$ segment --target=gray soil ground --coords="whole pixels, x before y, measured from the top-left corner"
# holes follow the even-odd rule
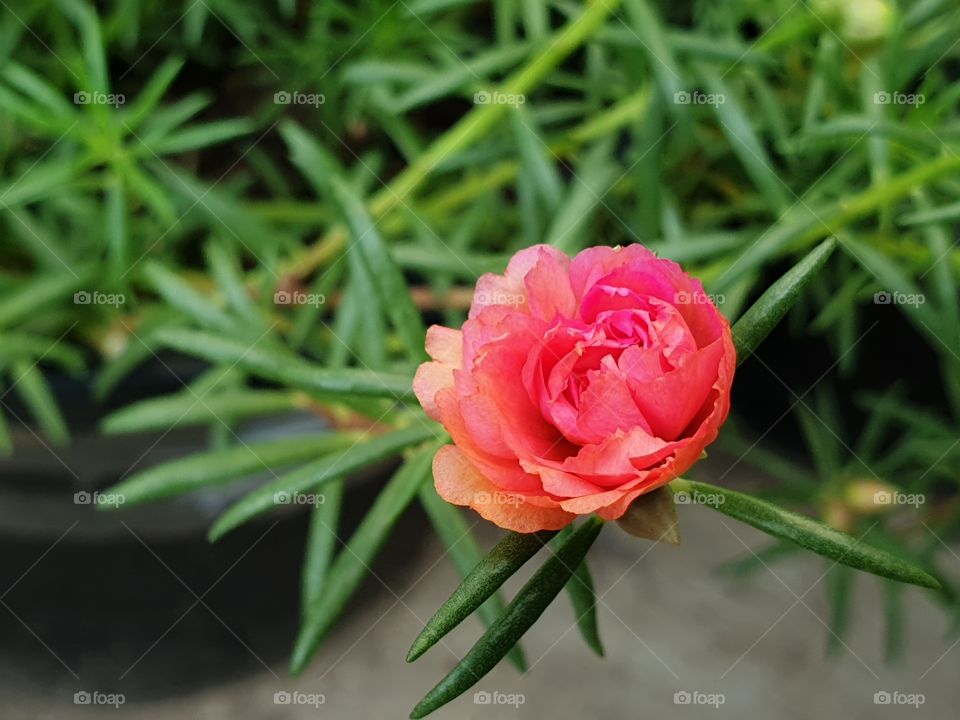
[[[737,583],[715,572],[720,563],[767,544],[763,535],[705,508],[680,508],[683,546],[653,545],[608,526],[590,557],[601,604],[599,614],[607,658],[595,658],[578,635],[566,597],[560,597],[524,640],[532,669],[522,678],[508,666],[499,666],[474,688],[483,695],[467,694],[434,715],[437,719],[600,718],[870,718],[896,717],[941,719],[958,716],[960,650],[947,635],[947,618],[919,589],[907,592],[908,634],[904,661],[891,667],[883,661],[883,596],[879,581],[861,574],[855,587],[855,616],[852,631],[835,656],[825,657],[828,609],[824,596],[824,574],[830,564],[807,554],[796,555]],[[246,680],[193,694],[147,703],[129,702],[119,709],[77,706],[60,694],[24,697],[8,687],[0,692],[3,719],[137,718],[141,720],[284,720],[324,718],[402,718],[471,645],[480,627],[472,620],[412,666],[402,658],[423,623],[457,583],[439,545],[432,541],[403,586],[379,589],[374,600],[359,608],[334,634],[308,671],[298,680],[288,678],[281,663]],[[275,693],[297,691],[297,702],[323,695],[323,705],[277,704]],[[875,704],[875,693],[890,693],[891,705]],[[689,693],[691,704],[676,703],[677,693]],[[515,590],[523,578],[514,578],[507,588]],[[484,540],[491,541],[496,535],[483,529]],[[922,698],[920,706],[901,703]],[[238,641],[237,653],[248,652]]]

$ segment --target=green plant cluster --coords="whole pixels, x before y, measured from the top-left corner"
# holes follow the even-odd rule
[[[896,3],[891,0],[727,2],[440,0],[239,3],[234,0],[156,1],[7,0],[0,41],[0,393],[20,396],[26,417],[0,396],[0,451],[14,452],[11,427],[29,424],[53,447],[70,439],[51,377],[87,377],[99,402],[141,368],[185,353],[210,365],[175,393],[131,404],[105,418],[99,432],[114,434],[192,426],[212,429],[211,450],[137,472],[117,488],[133,504],[270,471],[275,478],[228,509],[210,531],[214,539],[274,507],[276,494],[323,489],[328,501],[314,510],[304,569],[304,625],[293,660],[299,670],[345,606],[403,509],[418,497],[465,578],[483,556],[461,512],[439,501],[425,480],[441,429],[418,410],[410,389],[411,372],[422,359],[425,320],[460,325],[474,280],[523,247],[544,241],[571,253],[590,245],[642,242],[701,278],[731,321],[741,318],[746,358],[788,308],[796,338],[820,337],[830,348],[836,372],[794,404],[811,462],[787,460],[736,419],[723,431],[724,446],[778,478],[768,497],[819,514],[830,524],[940,574],[959,521],[956,487],[960,463],[960,254],[956,246],[960,161],[957,118],[960,11],[947,0]],[[865,421],[846,428],[834,399],[869,361],[858,349],[879,302],[912,328],[911,351],[934,359],[940,408],[912,403],[913,377],[887,392],[858,396]],[[345,480],[354,470],[403,452],[407,458],[342,550],[335,533]],[[324,435],[245,444],[235,431],[243,421],[297,409],[321,410],[334,428]],[[861,495],[874,488],[930,497],[909,519],[868,506]],[[831,575],[834,638],[841,639],[850,616],[853,569]],[[902,643],[901,585],[887,583],[891,655]],[[491,629],[513,612],[496,593],[479,610]],[[796,537],[784,531],[761,557],[767,562],[793,551]],[[798,266],[779,296],[759,296],[778,277]],[[936,596],[956,618],[960,603],[946,584]],[[762,352],[739,371],[760,371]],[[731,503],[756,519],[768,511]],[[743,573],[759,565],[753,557],[732,569]],[[592,525],[576,535],[589,547]]]

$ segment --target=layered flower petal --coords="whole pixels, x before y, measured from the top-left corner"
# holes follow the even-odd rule
[[[729,326],[697,281],[685,274],[676,263],[660,259],[639,244],[621,248],[589,248],[571,260],[554,248],[539,245],[516,253],[503,275],[487,274],[478,281],[468,320],[460,331],[433,326],[427,334],[427,350],[432,359],[418,370],[413,388],[427,412],[446,426],[455,444],[438,452],[433,471],[438,491],[449,502],[470,507],[502,527],[523,532],[563,527],[578,515],[596,512],[605,519],[619,518],[638,496],[663,485],[691,468],[727,417],[736,358]]]
[[[543,507],[525,502],[524,495],[505,493],[488,481],[457,447],[448,445],[439,450],[433,461],[433,470],[436,488],[439,495],[452,504],[471,507],[486,519],[506,529],[526,533],[542,530],[559,530],[574,520],[575,515],[558,507]]]

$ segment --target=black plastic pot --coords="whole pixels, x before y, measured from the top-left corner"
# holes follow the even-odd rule
[[[179,694],[269,668],[282,677],[298,624],[300,572],[308,518],[304,509],[293,506],[249,524],[211,546],[204,537],[213,519],[253,485],[273,477],[268,475],[153,504],[110,512],[95,510],[82,493],[104,489],[132,471],[206,447],[204,433],[192,429],[160,434],[102,437],[95,430],[98,415],[86,384],[59,381],[57,391],[72,427],[73,440],[67,448],[52,448],[26,428],[17,428],[15,456],[0,462],[0,593],[0,668],[0,688],[6,692],[34,693],[55,687],[125,693],[128,702]],[[386,465],[350,480],[339,535],[348,538],[392,467]],[[399,575],[420,544],[419,520],[407,517],[375,569],[388,582]],[[237,431],[246,442],[322,429],[321,420],[303,413],[245,425]],[[118,390],[121,405],[139,397],[182,387],[168,372],[165,380],[150,367],[138,376],[136,385]]]

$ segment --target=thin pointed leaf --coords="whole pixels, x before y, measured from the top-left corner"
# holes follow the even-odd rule
[[[11,360],[15,358],[35,360],[42,357],[44,363],[55,364],[74,375],[80,375],[85,369],[85,362],[83,354],[75,348],[70,346],[65,339],[51,345],[52,340],[47,337],[13,331],[0,332],[0,360]]]
[[[595,590],[591,574],[585,559],[577,567],[566,586],[573,608],[577,625],[586,644],[600,657],[604,657],[604,649],[600,638],[597,618]]]
[[[180,100],[159,107],[150,112],[144,122],[143,129],[137,134],[147,146],[173,131],[179,126],[194,117],[212,103],[211,98],[199,93],[194,93]]]
[[[90,89],[109,93],[109,80],[106,57],[98,14],[86,3],[79,0],[58,0],[58,4],[64,13],[75,23],[79,31],[81,48],[84,60],[87,79],[90,84]]]
[[[72,119],[77,115],[73,107],[70,114],[60,115],[52,113],[48,109],[28,101],[21,95],[8,89],[4,84],[0,83],[0,102],[3,106],[5,113],[22,121],[25,125],[45,134],[70,132]],[[54,165],[63,169],[59,162]]]
[[[628,32],[635,35],[641,47],[648,55],[651,70],[663,99],[669,109],[679,116],[689,108],[678,105],[675,101],[676,93],[683,91],[684,85],[680,70],[669,43],[668,35],[658,14],[646,0],[630,0],[624,3],[624,9],[630,26]]]
[[[126,109],[124,116],[124,122],[135,131],[143,121],[150,116],[157,107],[183,66],[185,59],[175,56],[166,58],[154,72],[140,91],[136,98]]]
[[[108,415],[101,423],[101,431],[108,435],[213,423],[221,419],[228,423],[252,417],[273,414],[305,407],[309,401],[302,393],[278,390],[257,390],[235,389],[228,392],[207,394],[189,390],[169,396],[151,398],[130,404]]]
[[[154,466],[133,475],[110,488],[105,494],[122,495],[126,506],[178,495],[205,487],[237,479],[268,470],[276,470],[298,464],[349,447],[360,439],[360,432],[327,433],[252,443],[193,454]],[[116,504],[108,504],[105,508],[116,508]]]
[[[873,248],[850,237],[845,237],[842,244],[843,248],[863,269],[874,277],[882,284],[883,292],[887,294],[886,303],[891,301],[890,293],[902,293],[918,298],[923,298],[923,302],[909,302],[897,304],[897,308],[917,322],[919,331],[935,338],[934,344],[935,348],[940,341],[936,332],[942,316],[932,305],[925,302],[926,297],[910,275],[897,261]]]
[[[158,262],[149,261],[144,264],[143,272],[144,276],[169,305],[180,310],[204,326],[224,330],[229,330],[235,327],[234,321],[219,307],[208,298],[193,288],[190,284]]]
[[[844,641],[850,623],[852,607],[852,589],[857,574],[846,568],[840,567],[828,572],[825,582],[830,605],[830,614],[829,623],[830,635],[827,647],[827,653],[836,653],[843,647]]]
[[[915,225],[942,222],[952,222],[960,219],[960,202],[955,202],[943,206],[932,208],[925,208],[921,210],[906,213],[897,220],[901,225]]]
[[[167,155],[183,153],[201,149],[237,138],[249,134],[255,129],[255,125],[251,120],[244,118],[232,118],[213,122],[190,126],[179,130],[153,143],[150,150],[157,155]]]
[[[372,284],[386,315],[390,318],[411,357],[425,358],[424,344],[425,332],[421,314],[414,304],[404,276],[392,258],[364,204],[350,185],[341,178],[334,164],[310,136],[294,124],[285,124],[281,131],[292,153],[292,160],[319,191],[328,193],[344,217],[354,240],[348,247],[348,252],[357,252],[368,275],[375,280]]]
[[[896,662],[901,660],[903,656],[903,651],[905,627],[905,620],[903,602],[903,586],[893,583],[884,583],[884,609],[886,621],[886,631],[884,645],[885,655],[887,662]]]
[[[555,533],[551,531],[542,531],[537,533],[526,534],[513,532],[504,537],[473,569],[454,592],[434,614],[413,643],[407,655],[407,662],[413,662],[467,617],[500,588],[506,580],[519,570],[529,559],[533,557]]]
[[[288,245],[289,239],[279,231],[275,225],[268,224],[257,215],[249,210],[247,204],[239,201],[235,194],[215,182],[209,183],[198,178],[193,174],[166,162],[151,160],[147,164],[166,188],[160,192],[168,202],[170,197],[181,197],[197,216],[206,217],[214,227],[224,227],[230,235],[252,251],[263,257]],[[174,226],[176,217],[169,223]]]
[[[431,462],[439,444],[432,443],[413,454],[393,476],[381,492],[346,546],[339,554],[330,570],[326,590],[315,604],[308,608],[307,619],[298,636],[291,661],[291,672],[298,673],[303,669],[332,625],[340,615],[368,572],[377,554],[394,526],[421,486],[430,476]]]
[[[0,456],[4,457],[12,455],[13,450],[13,443],[6,415],[0,403]]]
[[[317,460],[289,474],[282,476],[252,492],[226,510],[215,522],[209,533],[210,540],[215,541],[242,524],[274,507],[277,495],[305,492],[324,483],[353,472],[365,466],[396,454],[406,448],[437,436],[437,429],[430,423],[417,422],[412,426],[385,434],[369,440],[358,441],[343,452]]]
[[[790,511],[768,502],[733,490],[695,481],[678,479],[671,484],[675,489],[710,497],[714,501],[705,503],[711,508],[743,522],[774,537],[791,542],[843,565],[891,579],[937,590],[941,585],[933,576],[903,559],[805,516]]]
[[[427,483],[421,489],[419,494],[421,502],[430,519],[461,579],[465,579],[483,559],[483,554],[467,523],[459,509],[442,499],[431,484]],[[478,607],[477,614],[486,627],[490,627],[507,607],[499,588]],[[517,644],[508,654],[508,660],[522,673],[527,671],[527,663],[521,646]]]
[[[292,348],[299,349],[303,347],[312,333],[316,328],[321,327],[321,315],[324,309],[322,302],[301,304],[294,312],[292,327],[288,340]],[[329,297],[336,289],[340,287],[345,263],[336,263],[324,272],[316,277],[310,287],[309,292],[317,296]],[[344,347],[349,348],[354,341],[350,332],[341,332],[335,329],[331,332],[343,342],[334,342],[334,347]],[[340,322],[345,297],[341,297],[341,303],[338,307],[334,320],[335,324]],[[345,364],[346,358],[338,365],[333,363],[326,357],[326,364],[330,367],[341,367]]]
[[[224,243],[217,241],[210,241],[205,247],[205,252],[208,264],[220,290],[223,294],[231,308],[248,319],[258,320],[256,308],[247,290],[238,260]]]
[[[325,485],[323,494],[324,502],[316,504],[311,514],[311,520],[302,572],[302,612],[305,619],[308,610],[319,601],[327,585],[328,572],[337,546],[337,533],[345,484],[344,479],[337,479]]]
[[[11,370],[11,378],[15,384],[13,389],[18,393],[45,436],[53,443],[59,445],[69,442],[69,434],[66,423],[61,413],[56,400],[44,376],[34,363],[21,360],[13,363]]]
[[[723,100],[712,104],[713,109],[724,133],[728,137],[731,151],[738,157],[746,172],[768,204],[775,215],[783,213],[790,205],[789,198],[792,194],[781,179],[755,129],[755,125],[748,112],[741,104],[738,98],[724,82],[721,75],[708,65],[700,64],[698,70],[710,94]]]
[[[520,157],[521,171],[529,177],[536,192],[541,197],[547,210],[552,214],[559,208],[563,192],[563,187],[560,174],[555,165],[555,159],[549,147],[542,139],[530,114],[523,109],[519,109],[510,115],[514,139]]]
[[[498,620],[480,639],[460,662],[420,701],[411,714],[410,718],[422,718],[465,692],[494,667],[536,621],[569,580],[574,570],[582,561],[603,527],[603,521],[593,515],[584,521],[568,538],[566,542],[554,549],[554,555],[550,557],[523,587]]]
[[[107,253],[111,279],[115,279],[123,277],[130,265],[129,236],[127,224],[127,207],[125,186],[122,177],[114,175],[108,179],[105,194],[105,232],[107,243]]]
[[[604,197],[619,174],[610,157],[612,144],[608,141],[598,143],[585,154],[582,161],[578,164],[569,188],[547,233],[546,243],[569,253],[582,249],[585,235],[582,231],[604,203]]]
[[[4,68],[0,72],[0,76],[7,81],[54,118],[75,118],[76,110],[64,97],[63,93],[56,87],[27,67],[8,60]]]
[[[0,327],[9,327],[35,315],[47,305],[60,302],[76,290],[81,289],[90,277],[90,266],[85,266],[80,269],[74,269],[70,272],[60,272],[46,276],[32,278],[30,282],[23,285],[0,298]]]
[[[173,227],[177,225],[178,219],[171,196],[155,181],[151,175],[143,171],[139,165],[131,163],[119,166],[119,171],[130,191],[131,196],[138,198],[141,203],[149,209],[164,226]]]
[[[740,318],[732,327],[733,339],[739,365],[751,355],[797,300],[801,292],[813,277],[817,275],[837,245],[835,238],[828,238],[810,252],[804,258],[769,287],[761,296]]]
[[[333,370],[320,367],[297,356],[199,331],[170,328],[157,333],[156,338],[166,346],[217,363],[234,364],[248,372],[268,380],[320,393],[358,395],[373,397],[385,397],[397,400],[413,399],[412,384],[410,376],[388,372],[377,372],[347,368]]]

